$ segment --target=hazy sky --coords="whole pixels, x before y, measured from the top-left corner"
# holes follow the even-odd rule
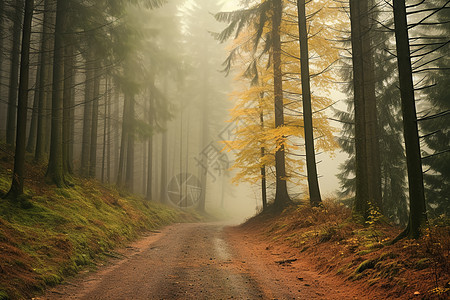
[[[226,11],[234,10],[238,8],[238,6],[239,0],[225,0],[224,9]]]

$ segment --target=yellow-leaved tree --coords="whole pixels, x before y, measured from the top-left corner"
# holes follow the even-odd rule
[[[246,9],[217,16],[218,20],[230,22],[229,27],[219,35],[220,39],[228,38],[231,34],[232,29],[236,29],[236,35],[227,62],[227,67],[236,70],[234,91],[230,96],[235,105],[231,113],[231,120],[236,126],[234,140],[224,141],[227,150],[235,152],[235,162],[233,166],[238,172],[234,180],[255,183],[261,180],[262,188],[263,207],[266,208],[265,186],[270,188],[275,184],[275,205],[279,196],[279,181],[289,182],[290,191],[298,192],[305,189],[305,161],[301,75],[299,59],[299,35],[296,5],[292,1],[261,1]],[[311,16],[308,22],[309,34],[308,42],[310,49],[311,99],[316,150],[330,152],[338,147],[332,134],[335,130],[328,122],[326,109],[332,105],[333,101],[329,96],[333,89],[336,75],[332,69],[333,63],[338,60],[339,54],[338,49],[329,41],[332,34],[330,26],[335,28],[339,11],[331,8],[332,0],[319,0],[310,2],[307,12]],[[284,174],[280,178],[277,164],[280,153],[285,157],[283,164]],[[281,108],[276,103],[281,85]],[[277,70],[277,51],[281,64]],[[277,9],[281,17],[277,27]],[[276,46],[277,34],[279,38],[279,50]]]

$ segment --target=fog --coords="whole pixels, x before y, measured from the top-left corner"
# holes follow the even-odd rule
[[[138,56],[126,58],[131,69],[126,77],[131,83],[119,78],[116,85],[102,81],[100,90],[110,97],[111,115],[119,120],[123,114],[127,85],[134,84],[137,89],[134,94],[135,110],[138,132],[135,137],[133,153],[132,183],[128,188],[153,200],[165,202],[186,210],[204,205],[206,211],[221,218],[244,220],[262,209],[260,182],[232,181],[238,172],[234,167],[236,150],[225,149],[228,143],[236,139],[236,122],[231,122],[230,111],[236,103],[231,95],[241,83],[236,70],[227,75],[222,71],[233,41],[218,42],[213,35],[222,31],[227,24],[217,22],[212,14],[222,11],[232,11],[239,8],[239,1],[193,1],[170,1],[163,6],[152,10],[144,10],[134,7],[127,8],[127,26],[139,28],[143,37],[135,51]],[[318,154],[318,167],[321,190],[325,197],[332,197],[338,188],[335,172],[344,156],[338,153],[333,157],[328,152]],[[125,171],[119,176],[120,163],[113,163],[120,159],[122,128],[113,122],[107,130],[111,131],[107,138],[107,145],[110,149],[111,170],[102,177],[105,182],[127,182]],[[81,104],[76,110],[77,120],[75,126],[75,157],[82,157],[84,108]],[[298,201],[308,196],[304,179],[302,186],[292,182],[289,189]],[[79,87],[77,101],[82,104],[85,100],[83,85],[88,75],[79,72],[76,80]],[[97,153],[97,174],[103,174],[101,167],[104,163],[102,154]],[[274,185],[269,183],[268,190],[269,203],[274,197]],[[101,143],[104,126],[100,124],[97,142]],[[75,161],[75,169],[82,169],[83,161]],[[341,94],[337,92],[335,98],[342,98]],[[100,119],[103,108],[100,101]],[[129,162],[123,162],[124,171]],[[149,161],[152,169],[149,173]]]
[[[65,55],[73,60],[65,80],[71,92],[70,109],[73,116],[70,122],[70,137],[64,137],[70,145],[70,168],[73,173],[89,178],[96,178],[105,183],[128,189],[153,201],[166,203],[185,209],[201,208],[221,218],[229,217],[243,220],[261,210],[261,181],[255,179],[259,171],[236,180],[242,170],[236,160],[245,148],[234,146],[241,138],[237,132],[243,123],[232,115],[232,109],[239,105],[234,94],[243,87],[251,84],[239,74],[247,64],[248,57],[241,56],[229,73],[223,72],[226,60],[236,42],[231,38],[221,43],[215,38],[227,25],[216,20],[213,14],[240,9],[239,1],[172,0],[159,7],[126,4],[116,7],[104,7],[99,2],[89,16],[70,15],[67,47],[73,52]],[[42,36],[45,24],[54,22],[54,10],[46,8],[40,1],[33,19],[33,32],[31,36],[31,55],[29,107],[36,107],[40,96],[37,87],[51,87],[50,78],[42,78],[41,73],[51,74],[51,68],[38,68],[42,60],[52,49],[45,50]],[[339,187],[334,173],[345,155],[321,150],[317,155],[320,186],[325,197],[333,195]],[[43,153],[48,153],[50,138],[51,93],[48,89],[46,106],[28,115],[27,132],[32,150],[32,133],[37,135],[39,140],[45,140]],[[288,186],[295,201],[308,198],[301,158],[298,163],[300,175],[288,174],[293,180]],[[267,166],[268,178],[267,192],[269,203],[274,197],[274,167],[272,162]],[[6,121],[6,102],[0,102],[2,119]],[[6,49],[10,49],[15,41],[4,38]],[[2,70],[11,68],[10,60],[4,60]],[[335,91],[334,100],[342,99],[343,95]],[[7,98],[7,89],[1,89],[2,98]],[[304,150],[300,148],[292,151],[301,156]],[[2,122],[1,131],[5,134],[6,126]],[[296,112],[295,119],[301,120],[301,114]],[[2,78],[2,85],[7,86],[6,78]],[[258,157],[254,157],[253,165],[258,163]],[[267,108],[268,116],[273,109]],[[39,118],[43,125],[37,126]]]

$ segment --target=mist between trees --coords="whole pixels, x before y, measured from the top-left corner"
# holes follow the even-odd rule
[[[232,199],[239,199],[230,182],[248,182],[259,189],[258,205],[266,210],[270,203],[279,211],[294,201],[308,200],[312,206],[321,206],[320,170],[337,173],[341,186],[340,198],[354,209],[355,217],[366,221],[372,209],[376,209],[394,222],[408,225],[404,235],[416,237],[429,212],[433,218],[447,214],[450,194],[448,69],[449,1],[335,1],[331,0],[299,1],[270,0],[262,1],[241,1],[234,11],[224,12],[225,1],[194,0],[190,1],[136,0],[132,1],[23,0],[0,2],[0,89],[0,125],[3,151],[15,150],[14,173],[9,197],[18,197],[23,193],[25,155],[32,156],[34,163],[45,166],[47,179],[59,186],[71,186],[71,176],[91,178],[145,195],[146,199],[204,210],[208,207],[224,207]],[[317,168],[322,156],[344,151],[348,156],[339,171]],[[343,92],[348,99],[338,100],[336,94]],[[246,205],[238,200],[232,204]]]

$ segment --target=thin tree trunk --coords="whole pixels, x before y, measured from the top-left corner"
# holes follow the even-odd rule
[[[71,96],[69,99],[69,107],[71,108],[69,111],[69,132],[70,140],[68,152],[68,161],[70,168],[74,174],[74,154],[75,132],[75,98],[76,94],[75,90],[77,73],[76,75],[77,70],[75,49],[72,49],[71,53],[73,57],[72,58],[72,65],[71,63],[72,68],[71,77]],[[72,48],[75,45],[71,45]]]
[[[50,0],[49,8],[52,13],[50,15],[50,22],[49,45],[49,66],[47,69],[48,74],[47,77],[49,80],[48,84],[45,87],[46,91],[45,95],[47,99],[45,100],[46,106],[46,115],[45,119],[46,123],[47,133],[45,136],[45,153],[48,157],[50,151],[51,137],[50,135],[52,119],[52,108],[53,78],[54,49],[55,37],[54,29],[56,25],[56,6],[57,0]]]
[[[63,136],[63,164],[64,172],[71,174],[73,173],[72,162],[70,156],[70,148],[73,147],[73,142],[71,134],[71,111],[75,108],[71,105],[73,88],[72,83],[73,72],[74,56],[74,49],[73,45],[65,45],[64,73],[64,84],[63,107],[63,130],[62,128]]]
[[[90,161],[90,152],[92,127],[92,111],[93,103],[94,81],[94,68],[92,62],[92,55],[88,52],[85,65],[86,69],[85,88],[85,101],[84,106],[83,129],[82,141],[81,156],[81,165],[80,174],[85,177],[89,177]]]
[[[153,190],[152,188],[153,182],[153,178],[152,174],[153,170],[153,133],[149,138],[148,142],[147,169],[147,182],[146,199],[148,200],[152,200],[152,194]],[[150,105],[149,120],[150,126],[153,126],[153,103],[151,98],[150,101]]]
[[[261,187],[262,199],[263,211],[267,211],[267,197],[266,176],[266,168],[265,164],[262,164],[260,171],[261,171]],[[260,116],[260,122],[262,130],[264,131],[264,114],[263,116],[262,106],[260,106],[260,111],[261,109]],[[261,160],[263,160],[265,155],[265,148],[263,144],[260,149],[261,156]],[[222,201],[223,199],[223,191],[222,193]]]
[[[97,155],[98,133],[98,122],[99,104],[100,92],[99,94],[101,78],[100,71],[100,66],[97,62],[94,66],[95,67],[94,76],[94,85],[92,101],[92,112],[91,135],[90,148],[89,161],[90,159],[89,168],[89,178],[96,178]]]
[[[413,80],[412,73],[410,50],[409,45],[408,28],[405,4],[405,0],[393,0],[395,31],[399,76],[404,132],[408,178],[410,202],[410,212],[409,221],[406,229],[398,238],[405,236],[412,238],[418,238],[421,233],[421,227],[427,222],[426,207],[424,192],[423,176],[418,131]]]
[[[168,134],[167,121],[163,119],[162,124],[163,130],[162,137],[161,152],[162,150],[161,157],[161,165],[160,188],[160,203],[167,203],[168,189],[168,180],[167,176],[168,170]],[[164,79],[164,91],[166,95],[168,92],[167,83],[168,79]],[[172,163],[175,164],[175,159]],[[165,102],[163,105],[167,105]]]
[[[23,0],[14,1],[16,6],[15,10],[13,28],[13,38],[11,54],[9,93],[8,96],[8,102],[6,136],[6,144],[13,146],[16,134],[16,122],[17,104],[19,77],[19,73],[21,37],[21,31],[23,16]]]
[[[206,210],[207,179],[207,177],[209,168],[208,161],[207,149],[209,140],[209,116],[208,95],[206,86],[209,78],[209,74],[207,69],[205,69],[203,83],[204,81],[203,96],[202,111],[201,144],[202,148],[199,169],[200,167],[200,181],[201,187],[199,203],[198,210],[202,212]]]
[[[33,13],[34,0],[27,0],[25,4],[25,8],[23,28],[23,33],[21,54],[20,77],[18,97],[18,110],[17,121],[16,144],[14,160],[14,170],[12,182],[10,190],[7,195],[7,197],[15,198],[23,194],[24,181],[25,161],[26,133],[27,114],[28,94],[29,72],[29,54],[30,50],[31,28]]]
[[[152,174],[153,170],[153,132],[152,135],[148,138],[147,152],[148,150],[147,157],[147,170],[146,199],[148,200],[152,200],[152,195],[153,191],[152,187],[153,183],[153,178]],[[154,116],[153,92],[154,91],[150,90],[149,101],[148,113],[147,114],[150,127],[153,128],[154,123],[153,114]],[[154,82],[151,82],[151,89],[154,88]],[[152,81],[154,81],[153,78]]]
[[[114,172],[115,176],[117,176],[119,168],[119,162],[120,140],[119,127],[120,121],[119,123],[120,117],[120,104],[119,106],[120,99],[120,95],[118,90],[117,87],[114,87],[114,97],[113,101],[114,109],[114,122],[112,125],[114,132],[114,143],[113,147],[114,165]]]
[[[127,152],[126,167],[125,184],[126,188],[130,191],[133,191],[134,185],[134,158],[135,154],[134,147],[135,140],[134,119],[134,109],[135,101],[133,96],[127,96],[126,94],[125,98],[130,97],[125,101],[129,101],[128,108],[127,123],[128,121],[127,132],[128,137],[127,144]]]
[[[142,159],[140,165],[142,165],[142,193],[144,195],[146,195],[147,189],[147,173],[148,175],[147,168],[148,163],[147,160],[147,141],[143,139],[141,147],[142,154],[141,152],[141,157]],[[144,117],[144,120],[148,120],[148,112],[147,103],[144,98],[144,100],[142,104]]]
[[[164,121],[163,125],[164,127],[162,135],[162,143],[161,148],[162,152],[161,163],[161,179],[160,196],[160,202],[162,203],[166,203],[167,201],[167,170],[168,166],[167,161],[168,152],[167,154],[168,148],[168,136],[167,123]]]
[[[5,1],[1,0],[0,3],[0,33],[6,32],[5,31],[4,20],[6,15],[5,12]],[[3,55],[4,47],[4,41],[5,37],[2,35],[0,35],[0,74],[3,74],[3,65],[4,59]],[[3,109],[3,103],[0,103],[0,119],[2,120],[0,124],[0,130],[6,129],[6,125],[2,122],[6,122],[7,116],[6,111],[7,113],[7,109]],[[0,75],[0,95],[2,95],[3,83],[2,77]]]
[[[186,135],[186,144],[185,151],[186,155],[184,165],[185,163],[185,173],[184,171],[185,177],[185,182],[187,183],[189,175],[190,177],[189,166],[189,145],[190,127],[189,110],[187,109],[187,113],[185,128],[186,126],[185,133],[186,131],[185,137]],[[190,198],[189,195],[188,185],[189,184],[185,184],[185,207],[189,207],[187,206],[192,204],[188,203],[189,199],[193,200],[191,196]],[[181,137],[181,143],[182,141],[183,134]]]
[[[107,132],[108,112],[109,104],[108,83],[108,77],[106,77],[105,80],[105,95],[104,100],[105,98],[104,105],[104,109],[103,130],[103,143],[102,156],[101,179],[102,183],[105,183],[105,164],[106,158],[107,138]]]
[[[48,73],[47,78],[51,79],[46,86],[46,92],[45,94],[46,98],[45,102],[46,104],[45,115],[46,113],[45,120],[46,124],[45,126],[47,129],[47,134],[45,134],[45,138],[44,151],[45,155],[48,157],[50,151],[51,137],[51,132],[50,134],[52,123],[52,105],[53,81],[52,83],[53,77],[53,71],[54,55],[53,52],[49,59],[50,67],[47,69]],[[53,48],[54,40],[53,34],[50,37],[50,47]],[[51,23],[54,24],[54,22]]]
[[[27,143],[26,150],[29,153],[34,153],[36,144],[37,127],[38,119],[39,94],[39,92],[38,87],[40,78],[39,77],[41,65],[39,61],[36,73],[36,83],[34,91],[33,100],[32,116],[29,131],[28,139]]]
[[[176,139],[179,140],[180,144],[179,149],[179,171],[181,184],[180,187],[180,194],[179,192],[180,199],[178,199],[178,206],[182,208],[183,202],[182,204],[184,190],[183,192],[183,182],[185,181],[185,177],[183,171],[183,108],[181,108],[180,115],[179,137],[179,138]]]
[[[128,112],[128,101],[126,101],[126,97],[125,96],[124,101],[123,109],[122,124],[121,140],[119,158],[117,168],[118,166],[117,174],[117,178],[116,185],[120,188],[124,187],[124,175],[123,177],[124,172],[123,171],[125,163],[126,147],[127,144],[128,132],[127,128],[128,124],[127,116]]]
[[[49,161],[47,172],[47,176],[58,186],[60,187],[65,185],[64,171],[63,166],[63,153],[62,145],[63,141],[62,132],[62,114],[64,90],[64,35],[67,9],[66,8],[67,0],[58,0],[57,3],[55,32],[54,49],[53,74],[52,97],[51,139]]]
[[[306,13],[305,0],[297,0],[298,16],[298,25],[299,33],[300,51],[301,73],[302,98],[303,108],[304,130],[306,154],[307,173],[310,201],[311,206],[316,207],[322,203],[319,186],[316,162],[314,145],[313,126],[311,100],[309,65],[309,58],[308,41],[306,23]]]
[[[282,78],[281,61],[281,44],[280,31],[282,16],[282,0],[273,0],[273,7],[272,26],[273,60],[274,84],[274,98],[275,120],[275,127],[278,128],[284,126],[284,111]],[[277,143],[277,149],[275,155],[276,183],[276,190],[274,206],[276,210],[280,211],[291,202],[287,189],[287,182],[285,166],[285,149],[283,140],[279,140]]]
[[[49,128],[47,120],[48,94],[48,87],[50,84],[49,71],[50,67],[51,37],[50,39],[51,31],[51,25],[52,21],[51,10],[52,7],[51,0],[45,0],[44,4],[43,27],[43,32],[41,40],[40,66],[39,83],[38,89],[39,95],[37,131],[35,155],[34,159],[36,163],[44,160],[46,152],[46,146]]]
[[[110,98],[111,98],[110,88],[108,84],[108,88],[106,90],[106,95],[108,100],[107,111],[107,125],[106,123],[107,129],[107,152],[106,150],[107,160],[106,172],[107,182],[110,183],[111,181],[111,108],[112,106]]]
[[[146,195],[147,187],[147,173],[148,175],[147,168],[148,163],[147,160],[147,142],[145,141],[143,141],[141,145],[141,159],[143,159],[139,162],[142,164],[142,186],[141,190],[143,195]]]

